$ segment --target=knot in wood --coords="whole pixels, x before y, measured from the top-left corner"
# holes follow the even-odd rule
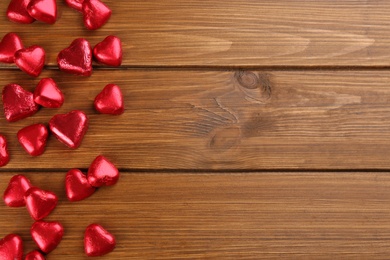
[[[243,87],[249,89],[255,89],[261,87],[261,84],[258,76],[254,72],[248,71],[244,71],[240,70],[242,71],[238,71],[235,73],[235,77],[239,84]]]
[[[241,70],[235,72],[234,77],[237,82],[240,89],[251,101],[262,103],[267,102],[271,97],[272,89],[272,85],[270,79],[269,74],[265,73],[258,73],[250,71],[245,71]]]

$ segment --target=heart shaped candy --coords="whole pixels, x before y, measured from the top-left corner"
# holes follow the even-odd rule
[[[58,222],[54,222],[36,221],[32,226],[30,232],[33,239],[40,249],[45,253],[49,253],[55,249],[61,241],[63,236],[64,232],[63,226]]]
[[[39,251],[35,250],[29,253],[25,256],[25,260],[45,260],[45,258]]]
[[[100,63],[111,66],[120,66],[122,62],[122,45],[121,41],[118,37],[110,35],[111,36],[108,36],[101,42],[96,45],[93,50],[93,54],[96,60]]]
[[[44,66],[45,60],[45,52],[43,48],[35,45],[28,48],[24,48],[19,50],[15,53],[15,63],[21,70],[34,77],[38,77],[40,74]]]
[[[86,132],[88,128],[88,119],[87,115],[83,112],[78,110],[74,110],[66,114],[61,114],[53,116],[49,123],[50,129],[51,131],[58,140],[66,145],[70,148],[75,149],[79,147]]]
[[[56,23],[57,17],[57,7],[56,0],[30,0],[30,2],[27,7],[27,10],[31,17],[35,18],[35,19],[45,23],[52,24]]]
[[[11,178],[9,183],[4,193],[3,198],[6,205],[10,207],[20,207],[25,206],[25,195],[28,190],[32,187],[30,182],[25,176],[21,175],[16,175]]]
[[[28,24],[32,23],[36,20],[35,19],[31,17],[27,10],[27,7],[31,0],[11,0],[6,13],[9,20],[15,22],[19,23]]]
[[[116,245],[115,237],[110,233],[104,229],[101,225],[95,224],[90,224],[86,229],[84,239],[84,245],[85,253],[89,256],[101,256],[113,251]]]
[[[95,159],[91,164],[88,170],[88,181],[93,187],[110,186],[116,184],[119,178],[119,172],[115,165],[102,155],[98,155]]]
[[[20,38],[17,34],[13,33],[7,33],[2,39],[0,43],[0,62],[7,63],[12,63],[14,62],[14,58],[15,52],[23,48],[23,46],[22,42]]]
[[[66,4],[70,7],[80,12],[82,12],[82,5],[84,1],[85,0],[65,0]]]
[[[108,21],[110,17],[112,12],[104,3],[99,0],[84,0],[82,6],[82,10],[84,17],[84,23],[87,29],[91,30],[95,30],[101,27]]]
[[[57,196],[53,192],[49,191],[42,190],[36,187],[32,187],[27,191],[25,196],[26,206],[29,213],[31,217],[35,220],[41,220],[47,216],[53,211],[57,204],[58,200]]]
[[[45,78],[41,79],[36,88],[34,92],[34,101],[38,104],[44,107],[49,108],[57,108],[61,107],[64,102],[64,96],[60,89],[58,87],[55,81],[51,78]]]
[[[96,188],[90,185],[87,179],[86,175],[83,174],[80,170],[76,169],[72,169],[67,173],[65,181],[65,187],[67,198],[71,201],[79,201],[84,199],[90,196],[94,193]]]
[[[8,148],[7,141],[5,137],[6,136],[0,135],[0,167],[7,165],[10,159]]]
[[[3,103],[5,118],[10,122],[14,122],[33,115],[37,112],[39,108],[37,104],[33,101],[33,93],[30,92],[24,89],[20,86],[16,84],[9,84],[4,87],[2,94]]]
[[[113,84],[109,84],[105,86],[105,87],[96,97],[94,101],[94,106],[97,111],[103,114],[107,114],[118,115],[122,114],[124,111],[124,106],[122,93],[118,85]]]
[[[0,240],[0,259],[5,260],[22,260],[23,252],[23,243],[21,237],[17,235],[13,234],[9,234],[4,238]]]
[[[92,51],[90,45],[88,41],[82,38],[78,38],[73,41],[70,46],[64,49],[58,54],[57,58],[57,62],[60,69],[65,72],[85,76],[90,76],[92,73]]]
[[[45,150],[47,140],[48,136],[48,131],[45,125],[41,124],[35,124],[28,126],[18,131],[17,136],[19,142],[22,146],[26,152],[32,156],[38,156],[42,154]]]

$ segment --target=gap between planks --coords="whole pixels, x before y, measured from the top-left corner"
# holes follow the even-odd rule
[[[202,65],[196,66],[191,65],[189,66],[184,65],[182,66],[171,66],[167,65],[159,66],[130,65],[126,65],[118,67],[110,67],[97,65],[93,65],[93,70],[103,71],[108,70],[108,71],[117,70],[131,70],[154,71],[211,71],[209,72],[217,71],[215,72],[222,71],[250,70],[263,71],[295,71],[300,72],[309,71],[359,71],[363,70],[370,71],[385,71],[390,70],[390,66],[345,66],[264,66],[260,65],[256,66],[206,66]],[[15,66],[8,66],[0,63],[0,70],[20,71],[20,69]],[[50,65],[45,65],[43,70],[59,70],[58,66]]]
[[[210,174],[258,174],[260,175],[269,173],[276,174],[294,174],[298,173],[303,174],[308,174],[315,173],[313,174],[328,173],[353,174],[358,173],[386,173],[390,174],[390,170],[386,169],[303,169],[242,169],[128,169],[118,168],[121,174],[190,174],[205,175]],[[5,169],[0,169],[0,173],[11,173],[18,174],[27,172],[30,173],[65,173],[72,168],[67,169],[57,168],[24,168],[20,169],[14,168],[9,168]],[[88,168],[77,168],[86,173],[88,170]]]

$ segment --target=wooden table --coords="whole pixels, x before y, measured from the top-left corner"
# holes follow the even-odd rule
[[[59,20],[52,26],[37,22],[30,25],[13,24],[0,15],[0,37],[12,31],[20,35],[26,46],[39,44],[47,51],[47,67],[39,78],[32,78],[11,66],[2,65],[0,72],[0,86],[15,82],[32,91],[41,77],[54,77],[65,94],[65,105],[59,109],[42,109],[34,116],[15,123],[8,123],[0,116],[0,132],[8,137],[12,159],[8,165],[0,169],[0,189],[1,193],[13,175],[22,173],[29,177],[34,185],[56,192],[60,198],[59,206],[46,220],[59,220],[65,226],[65,236],[60,245],[47,259],[87,259],[83,251],[83,233],[87,224],[98,222],[114,233],[118,241],[117,249],[102,259],[389,259],[390,252],[390,1],[332,0],[327,1],[305,0],[231,0],[227,1],[161,0],[147,1],[104,0],[114,10],[111,20],[100,30],[88,31],[84,28],[81,15],[58,0]],[[85,110],[90,119],[90,128],[80,148],[76,150],[69,150],[51,135],[45,153],[37,158],[28,157],[17,142],[16,133],[22,127],[39,122],[46,123],[55,114],[68,112],[73,109]],[[84,37],[94,45],[110,34],[119,36],[123,40],[124,62],[120,69],[110,69],[97,65],[91,77],[80,77],[59,72],[56,63],[56,55],[75,38]],[[64,176],[71,167],[86,170],[97,154],[104,154],[121,169],[121,179],[117,185],[100,189],[91,198],[77,203],[67,202],[64,190]],[[20,234],[25,242],[25,253],[35,248],[28,231],[33,221],[24,208],[9,208],[0,203],[0,238],[12,232]],[[97,114],[92,107],[94,97],[108,82],[122,86],[125,97],[126,112],[118,117]],[[4,14],[9,1],[0,1],[0,13]]]

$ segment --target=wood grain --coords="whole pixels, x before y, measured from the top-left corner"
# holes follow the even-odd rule
[[[327,1],[305,0],[231,0],[227,1],[159,0],[149,1],[103,0],[113,11],[113,16],[104,27],[96,31],[89,31],[84,28],[81,14],[67,7],[63,0],[58,0],[59,20],[52,26],[37,22],[28,26],[9,22],[4,14],[9,0],[0,3],[0,37],[11,31],[20,34],[25,46],[40,45],[46,49],[46,69],[39,79],[33,79],[9,65],[0,64],[0,88],[9,83],[17,83],[32,91],[41,77],[53,77],[65,94],[66,103],[59,109],[42,109],[34,116],[15,123],[8,123],[0,112],[0,132],[8,138],[12,161],[5,167],[0,168],[0,194],[4,191],[10,178],[19,172],[29,177],[34,185],[56,192],[60,199],[59,205],[47,219],[60,221],[65,226],[65,236],[60,245],[47,259],[87,259],[83,251],[83,233],[87,225],[95,222],[103,225],[117,237],[117,249],[103,259],[388,259],[390,252],[390,160],[390,87],[390,1],[332,0]],[[84,110],[90,118],[89,130],[79,150],[70,150],[50,136],[45,154],[37,158],[29,157],[17,143],[16,132],[23,127],[38,122],[47,123],[53,115],[74,109]],[[76,38],[85,37],[93,46],[110,34],[119,36],[123,42],[124,54],[123,67],[110,70],[97,64],[93,76],[85,79],[56,71],[56,55]],[[75,168],[86,170],[97,154],[104,154],[121,169],[121,178],[116,186],[100,188],[92,197],[77,203],[70,203],[65,199],[64,178],[68,169]],[[33,222],[25,208],[8,208],[0,202],[0,239],[10,233],[20,234],[25,242],[25,253],[36,248],[28,232]],[[115,83],[122,87],[127,111],[118,117],[97,114],[93,109],[93,99],[107,83]]]
[[[87,225],[94,222],[102,224],[117,237],[118,243],[116,250],[102,259],[307,259],[386,259],[390,252],[388,245],[390,241],[390,175],[386,173],[304,173],[188,174],[155,174],[143,173],[133,174],[123,173],[119,182],[116,186],[99,189],[93,196],[82,202],[71,203],[66,200],[63,185],[65,172],[41,174],[27,173],[33,184],[45,189],[53,190],[60,198],[60,203],[48,219],[62,222],[65,229],[65,236],[58,248],[49,255],[47,259],[87,259],[83,252],[83,233]],[[0,202],[0,238],[11,232],[19,233],[25,242],[26,252],[34,248],[29,232],[32,221],[24,208],[8,208]],[[4,190],[8,181],[14,173],[1,173],[0,178],[0,191]]]
[[[59,18],[56,24],[52,26],[37,22],[30,25],[22,25],[9,22],[5,15],[0,15],[0,37],[11,31],[19,33],[27,46],[35,44],[41,45],[47,52],[47,64],[56,66],[56,56],[58,52],[69,45],[72,40],[78,37],[85,37],[94,45],[110,34],[118,35],[124,42],[124,66],[219,66],[240,67],[249,66],[253,67],[272,66],[390,66],[390,18],[388,14],[390,10],[390,3],[385,0],[372,1],[362,0],[331,0],[327,1],[305,0],[292,1],[286,0],[276,1],[240,0],[220,1],[214,0],[204,1],[182,0],[171,1],[157,0],[150,1],[104,0],[113,11],[113,15],[108,24],[96,31],[89,31],[84,28],[81,14],[67,7],[63,1],[58,0]],[[0,1],[0,12],[5,14],[9,1]]]
[[[6,169],[50,169],[87,168],[94,157],[101,153],[110,156],[120,168],[131,170],[138,169],[148,170],[181,169],[221,170],[292,169],[390,169],[389,153],[390,149],[390,90],[389,86],[390,78],[388,71],[321,71],[309,72],[287,71],[207,71],[133,70],[113,71],[97,70],[91,78],[82,78],[54,71],[46,71],[41,77],[53,77],[65,93],[65,105],[60,109],[42,109],[34,116],[15,123],[6,122],[4,116],[0,116],[0,132],[8,137],[12,159]],[[45,153],[37,158],[28,157],[16,140],[17,131],[27,125],[38,122],[47,123],[53,115],[67,112],[74,109],[84,110],[90,116],[90,128],[80,148],[76,150],[70,150],[51,136]],[[93,99],[107,83],[115,83],[122,87],[126,102],[126,112],[119,117],[100,115],[93,111]],[[32,91],[39,79],[32,80],[21,72],[1,70],[0,75],[0,87],[12,82],[16,82]]]

